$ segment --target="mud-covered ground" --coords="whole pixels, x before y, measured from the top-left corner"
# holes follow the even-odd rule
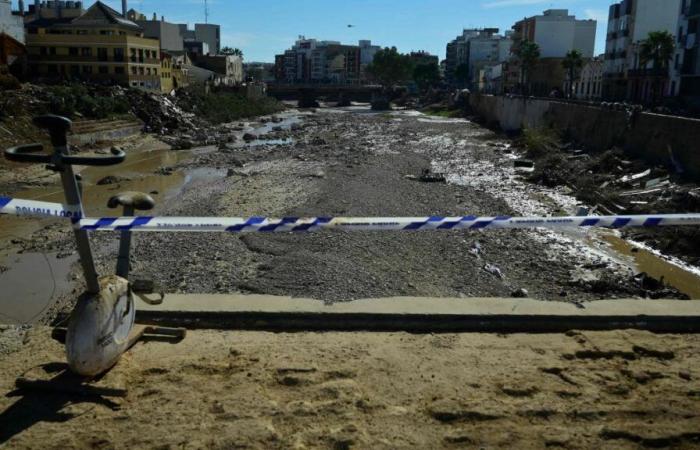
[[[577,301],[615,297],[678,296],[656,285],[651,291],[628,265],[583,244],[586,234],[568,237],[545,231],[510,231],[506,232],[382,233],[323,232],[311,235],[148,234],[134,238],[134,274],[157,280],[166,292],[247,292],[312,297],[332,302],[380,296],[510,296],[523,288],[530,297],[551,300]],[[321,110],[304,118],[301,126],[269,136],[294,140],[281,145],[236,146],[202,154],[183,166],[220,169],[220,176],[188,185],[176,199],[158,210],[160,214],[187,216],[390,216],[551,214],[576,213],[576,203],[555,191],[526,191],[526,184],[515,179],[509,158],[509,145],[487,130],[463,120],[442,120],[409,113],[369,114]],[[448,183],[423,183],[409,178],[428,167],[449,173]],[[112,264],[115,236],[101,235],[98,241],[105,270]]]
[[[700,444],[700,341],[697,336],[658,335],[631,331],[532,335],[458,334],[428,335],[360,333],[327,333],[191,332],[181,344],[151,342],[138,344],[98,385],[129,390],[126,398],[110,399],[32,392],[14,392],[14,379],[21,375],[43,379],[59,377],[64,349],[49,338],[50,330],[38,328],[31,331],[22,350],[13,357],[0,358],[0,447],[20,449],[202,448],[305,449],[405,449],[472,448],[533,449],[551,448],[578,449],[698,448]]]

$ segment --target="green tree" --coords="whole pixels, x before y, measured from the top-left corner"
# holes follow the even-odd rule
[[[569,98],[573,98],[574,90],[574,82],[579,76],[579,72],[582,68],[584,64],[583,54],[579,51],[574,49],[568,52],[562,62],[562,65],[567,71],[569,83]]]
[[[413,72],[413,79],[418,86],[420,90],[425,90],[437,84],[440,80],[440,72],[438,64],[434,63],[429,64],[420,64],[416,66]]]
[[[531,90],[531,79],[532,71],[539,60],[540,56],[540,49],[539,45],[528,40],[523,40],[515,49],[515,55],[520,64],[521,76],[521,85],[526,88],[526,94],[529,94]]]
[[[651,68],[654,79],[652,86],[652,102],[656,103],[658,99],[658,85],[663,83],[668,78],[669,72],[669,63],[673,58],[675,50],[675,44],[673,35],[666,31],[657,31],[649,33],[648,37],[640,43],[639,55],[641,68],[647,68],[649,63],[653,63]]]
[[[225,55],[234,56],[238,56],[242,58],[243,58],[243,51],[238,48],[233,48],[226,46],[221,49],[221,53]]]
[[[459,65],[455,68],[454,75],[455,81],[457,81],[460,85],[465,86],[468,82],[470,77],[470,73],[468,64],[464,63]]]
[[[374,76],[385,89],[389,88],[398,83],[410,80],[413,74],[414,64],[409,55],[400,54],[395,47],[379,50],[375,55],[372,63],[367,67],[367,71]]]

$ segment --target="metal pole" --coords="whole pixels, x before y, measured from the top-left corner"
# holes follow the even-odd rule
[[[130,265],[130,254],[131,232],[127,230],[121,232],[120,244],[117,265],[116,272],[117,276],[128,280]],[[135,211],[133,206],[124,206],[124,217],[130,217],[134,215]]]
[[[70,121],[66,123],[52,123],[49,129],[52,143],[54,147],[54,164],[60,173],[67,204],[75,208],[81,218],[84,217],[84,213],[80,191],[72,166],[68,164],[63,164],[61,160],[61,155],[70,155],[69,146],[67,142],[67,132],[70,127]],[[88,232],[81,230],[74,230],[77,248],[84,274],[88,293],[92,294],[96,294],[100,292],[100,287],[92,253]]]

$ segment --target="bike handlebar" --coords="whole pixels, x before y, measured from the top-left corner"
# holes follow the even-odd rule
[[[14,162],[27,163],[49,163],[58,162],[65,165],[104,166],[116,165],[121,163],[126,159],[126,154],[122,150],[114,149],[111,150],[112,155],[104,157],[88,156],[57,155],[58,161],[54,161],[54,156],[46,154],[36,154],[44,150],[42,144],[29,144],[13,147],[8,149],[4,152],[6,159]]]

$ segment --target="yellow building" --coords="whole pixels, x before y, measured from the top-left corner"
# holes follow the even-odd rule
[[[188,72],[186,67],[191,64],[186,52],[161,52],[161,92],[168,94],[175,89],[186,87],[189,83]]]
[[[161,91],[161,75],[160,42],[155,39],[144,38],[140,27],[103,3],[98,1],[79,17],[71,19],[38,19],[26,24],[28,63],[30,75],[40,77],[53,77],[71,79],[81,79],[109,84],[115,84],[157,91]]]

